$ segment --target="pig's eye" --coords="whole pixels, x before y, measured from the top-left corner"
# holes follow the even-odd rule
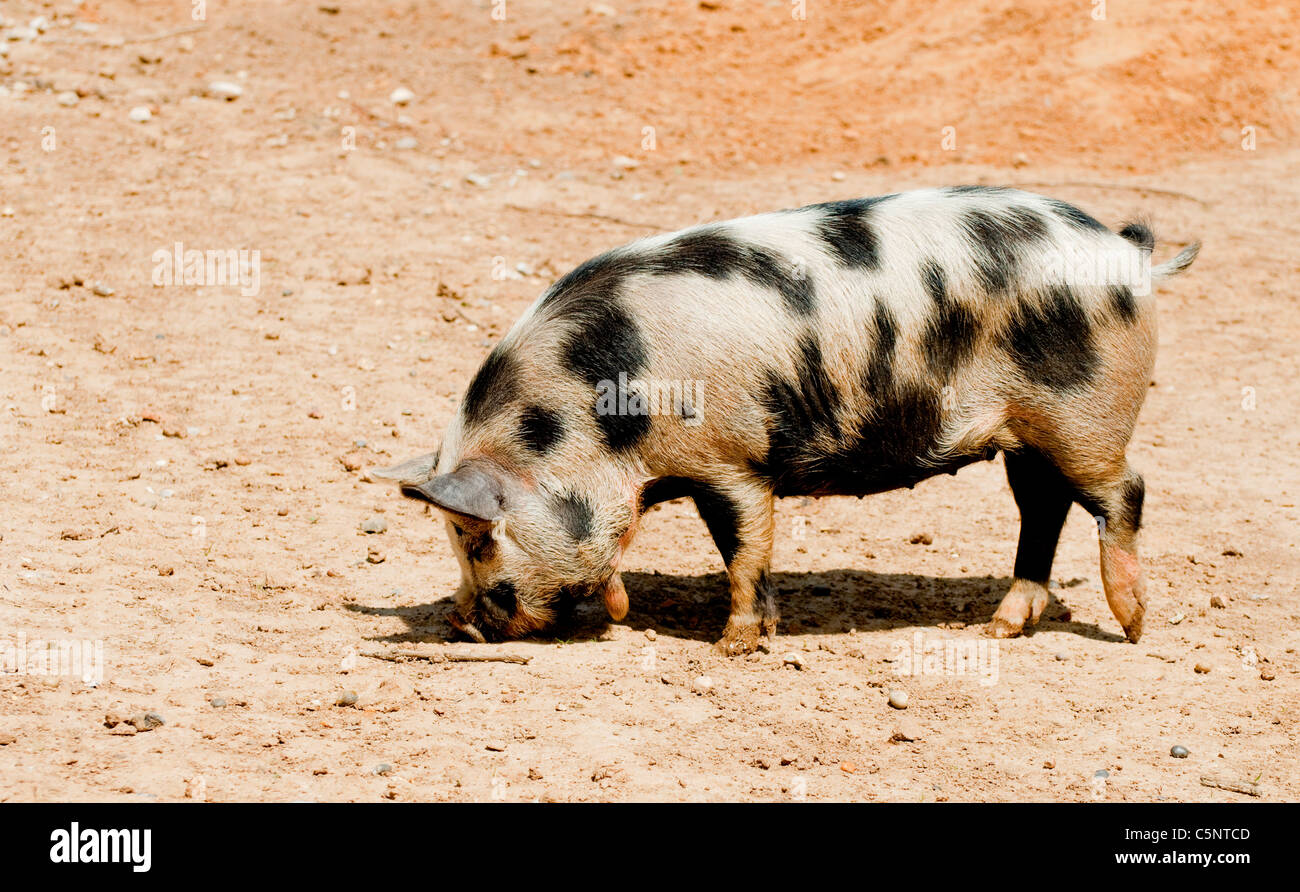
[[[480,563],[486,560],[491,560],[495,554],[495,546],[489,534],[466,537],[463,540],[466,556],[471,562]]]
[[[496,584],[483,593],[481,597],[483,601],[507,615],[513,615],[517,607],[517,599],[515,586],[506,580]]]
[[[454,530],[457,536],[463,536],[465,531],[458,526],[454,524],[452,524]]]

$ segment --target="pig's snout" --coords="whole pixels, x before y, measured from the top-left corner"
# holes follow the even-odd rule
[[[538,621],[524,609],[515,585],[508,581],[501,581],[478,593],[466,604],[459,605],[450,613],[449,620],[455,629],[467,637],[479,643],[517,638],[530,631],[540,630],[546,624]]]
[[[449,623],[456,632],[468,639],[477,643],[487,643],[488,639],[476,625],[473,620],[462,615],[458,608],[453,607],[448,613],[447,619]]]

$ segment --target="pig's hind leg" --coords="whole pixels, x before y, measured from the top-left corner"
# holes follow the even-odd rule
[[[1058,469],[1038,451],[1027,449],[1023,451],[1005,453],[1006,474],[1021,515],[1021,525],[1014,569],[1014,581],[987,628],[992,636],[1002,638],[1019,635],[1027,624],[1036,624],[1048,602],[1048,583],[1060,533],[1074,497],[1073,488]]]
[[[1125,464],[1121,473],[1108,484],[1095,484],[1084,489],[1079,503],[1093,516],[1098,528],[1102,579],[1108,604],[1130,642],[1137,643],[1142,633],[1146,604],[1145,576],[1137,554],[1137,536],[1140,525],[1146,486],[1140,474]]]
[[[994,637],[1007,637],[1022,633],[1026,622],[1036,623],[1047,603],[1047,587],[1054,552],[1069,504],[1076,501],[1091,514],[1098,529],[1102,581],[1109,606],[1130,641],[1135,642],[1141,637],[1146,606],[1145,577],[1137,554],[1137,542],[1145,490],[1143,478],[1127,464],[1121,453],[1115,461],[1099,462],[1093,457],[1057,455],[1050,459],[1034,451],[1006,454],[1008,476],[1023,518],[1015,568],[1015,580],[987,629]]]

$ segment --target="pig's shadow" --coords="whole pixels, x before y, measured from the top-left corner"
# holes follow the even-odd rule
[[[773,573],[781,619],[778,634],[838,634],[852,630],[879,631],[908,627],[955,627],[984,624],[991,618],[1012,580],[990,576],[952,578],[843,569],[811,573]],[[707,641],[719,639],[729,611],[726,576],[722,573],[692,576],[624,571],[622,575],[631,607],[623,623],[637,630],[651,629],[670,637]],[[349,604],[350,610],[371,615],[398,616],[409,626],[404,632],[376,637],[380,641],[401,643],[455,640],[456,636],[445,616],[450,600],[406,608],[375,608]],[[1053,629],[1103,641],[1123,641],[1123,636],[1071,619],[1069,609],[1058,600],[1055,590],[1035,630]],[[602,604],[591,598],[580,605],[567,625],[552,632],[553,639],[586,640],[600,636],[610,622]],[[1068,590],[1084,581],[1079,580],[1065,584]]]

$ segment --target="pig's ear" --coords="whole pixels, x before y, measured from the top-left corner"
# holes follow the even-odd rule
[[[402,490],[406,495],[427,501],[444,510],[455,514],[488,522],[495,522],[504,516],[506,498],[504,481],[498,472],[481,464],[468,462],[449,473],[438,475],[420,483],[402,485]]]
[[[403,485],[418,485],[429,480],[438,461],[438,451],[407,460],[387,468],[371,468],[366,470],[366,478],[371,481],[388,480],[396,481]]]

